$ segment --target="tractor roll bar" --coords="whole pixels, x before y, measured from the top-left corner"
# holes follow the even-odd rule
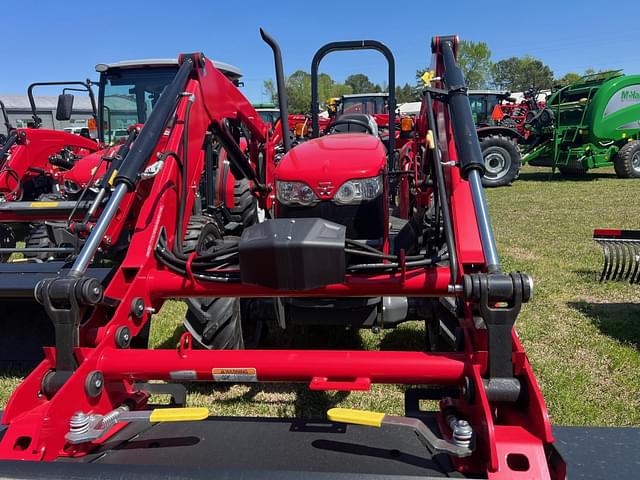
[[[439,48],[442,55],[444,66],[443,80],[447,91],[449,109],[455,144],[462,177],[468,180],[471,188],[481,241],[489,273],[499,272],[501,268],[481,179],[484,174],[485,170],[482,154],[471,112],[464,76],[456,61],[454,50],[455,37],[442,37],[432,42],[432,49]]]
[[[280,124],[282,132],[283,144],[285,153],[291,149],[291,140],[289,136],[288,113],[288,103],[281,50],[276,40],[272,37],[264,30],[260,27],[260,33],[262,38],[273,50],[276,75],[276,81],[280,114]]]
[[[37,82],[28,86],[28,97],[32,113],[32,117],[34,121],[34,127],[39,128],[42,123],[42,119],[37,114],[35,102],[33,95],[33,90],[35,87],[65,85],[78,85],[83,87],[88,93],[91,102],[94,119],[97,119],[97,108],[94,94],[91,88],[89,80],[85,82],[76,81],[60,82]]]
[[[195,56],[185,56],[173,80],[165,89],[158,100],[147,121],[138,135],[135,142],[122,162],[121,167],[114,181],[115,189],[92,231],[69,272],[69,276],[81,276],[85,272],[118,208],[127,191],[132,191],[135,187],[136,181],[140,172],[155,149],[159,140],[163,133],[170,118],[173,114],[181,94],[194,67]]]
[[[362,50],[376,50],[383,54],[387,61],[388,65],[388,78],[389,98],[388,102],[389,116],[389,137],[388,154],[393,155],[395,148],[395,61],[391,50],[381,42],[373,40],[361,40],[357,41],[349,41],[333,42],[325,45],[320,48],[313,57],[311,71],[311,108],[313,137],[319,137],[319,122],[318,117],[319,113],[318,94],[318,71],[321,60],[328,54],[335,51]]]

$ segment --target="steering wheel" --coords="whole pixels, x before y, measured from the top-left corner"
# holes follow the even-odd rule
[[[361,127],[365,129],[369,134],[373,135],[373,130],[371,126],[367,123],[354,119],[337,119],[329,128],[330,131],[334,129],[337,125],[356,125]],[[349,133],[347,132],[339,132],[342,133]]]

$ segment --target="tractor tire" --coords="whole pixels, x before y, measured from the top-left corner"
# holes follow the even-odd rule
[[[16,236],[14,230],[10,226],[4,225],[0,225],[0,247],[5,248],[15,248],[17,243],[16,240]],[[4,263],[8,261],[11,256],[11,253],[4,253],[0,255],[0,262]]]
[[[522,160],[520,152],[515,141],[503,135],[491,135],[481,139],[480,143],[486,170],[482,180],[484,187],[497,187],[509,185],[518,178],[522,164]]]
[[[558,171],[564,176],[569,178],[574,177],[579,177],[587,173],[588,168],[580,167],[558,166]]]
[[[614,161],[614,166],[616,174],[619,178],[640,178],[640,141],[637,140],[626,143],[618,152]]]
[[[242,332],[240,299],[231,297],[226,298],[202,297],[185,299],[188,309],[183,324],[186,330],[192,335],[195,347],[206,349],[244,349],[244,344]],[[213,220],[205,216],[192,216],[187,227],[183,247],[184,253],[204,252],[214,244],[216,240],[222,239],[221,229]]]
[[[253,225],[258,222],[258,206],[257,201],[253,194],[251,193],[249,180],[245,178],[236,179],[234,183],[234,206],[228,210],[232,221],[241,224],[243,229]]]
[[[53,246],[50,241],[45,224],[37,224],[31,230],[25,240],[25,248],[47,248]],[[45,261],[49,259],[52,255],[51,253],[42,252],[40,253],[26,253],[23,255],[27,258]]]

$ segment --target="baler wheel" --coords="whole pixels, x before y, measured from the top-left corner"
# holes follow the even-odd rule
[[[496,187],[509,185],[518,178],[522,162],[521,155],[515,142],[506,136],[502,135],[490,135],[480,139],[480,144],[485,164],[486,171],[482,180],[484,187]]]
[[[636,140],[624,145],[617,154],[614,163],[615,172],[619,178],[640,178],[640,141]]]
[[[244,349],[244,344],[242,332],[240,299],[231,297],[220,298],[210,297],[201,297],[185,299],[188,309],[183,324],[193,337],[195,346],[206,349]],[[183,245],[183,250],[186,255],[196,251],[202,253],[206,252],[216,245],[216,240],[222,240],[221,228],[211,218],[204,216],[192,216],[187,227]]]

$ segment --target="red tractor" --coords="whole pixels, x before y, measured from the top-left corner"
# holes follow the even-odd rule
[[[357,474],[556,479],[566,478],[566,467],[556,448],[544,402],[513,325],[521,307],[533,295],[530,276],[501,271],[481,182],[484,164],[474,128],[462,74],[456,62],[457,37],[434,37],[432,44],[436,74],[442,79],[425,92],[409,154],[412,158],[410,203],[415,211],[398,229],[390,228],[388,202],[391,149],[369,132],[332,132],[292,147],[289,136],[275,136],[235,85],[201,53],[180,55],[178,66],[139,131],[133,130],[111,164],[117,167],[78,215],[88,236],[62,270],[52,270],[46,263],[34,265],[13,288],[41,303],[55,327],[55,347],[46,347],[46,357],[14,392],[1,419],[0,472],[3,476],[94,476],[105,473],[135,475],[217,475],[216,469],[335,471]],[[338,323],[368,328],[391,327],[411,314],[426,321],[425,345],[417,351],[280,350],[192,350],[193,333],[184,333],[176,349],[131,349],[167,298],[208,298],[218,322],[192,326],[201,344],[217,336],[216,344],[238,347],[255,332],[257,323],[242,317],[237,298],[275,302],[275,320],[285,326],[293,318],[327,325]],[[328,421],[236,419],[207,419],[207,409],[155,408],[148,403],[151,393],[170,393],[176,406],[184,406],[185,392],[178,385],[158,382],[298,382],[320,391],[367,391],[375,382],[413,385],[406,393],[406,417],[331,408]],[[199,213],[200,193],[216,187],[206,170],[214,167],[223,150],[236,178],[245,178],[266,217],[263,222],[244,228],[240,238],[226,235],[213,214]],[[289,131],[281,53],[275,41],[262,31],[275,56],[283,132]],[[389,50],[377,41],[329,43],[314,56],[313,72],[326,52],[348,48]],[[394,146],[394,110],[390,104],[389,143]],[[425,399],[440,400],[433,412],[420,407]],[[18,460],[54,462],[48,465],[10,462]],[[364,128],[356,118],[342,125]],[[317,107],[317,88],[313,88],[314,112]]]
[[[76,159],[99,149],[99,142],[89,137],[89,132],[84,136],[41,128],[42,120],[38,115],[33,93],[34,87],[51,86],[76,86],[89,94],[93,106],[94,120],[96,113],[95,101],[90,84],[83,82],[44,82],[31,84],[28,89],[28,96],[32,112],[33,121],[29,128],[13,128],[5,114],[5,123],[8,133],[6,139],[0,149],[0,197],[4,203],[21,200],[30,201],[38,199],[41,195],[53,192],[60,173],[70,168]],[[58,98],[56,113],[56,120],[70,120],[73,108],[73,95],[64,92]]]

